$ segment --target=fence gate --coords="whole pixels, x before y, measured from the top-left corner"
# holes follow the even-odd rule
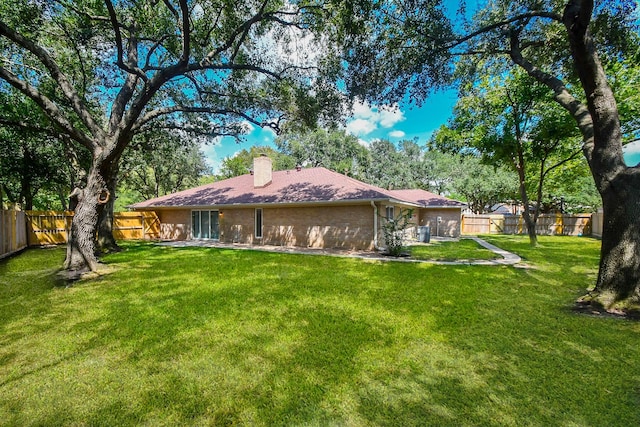
[[[57,244],[66,244],[71,225],[74,213],[70,211],[27,211],[27,230],[29,246],[37,246]],[[114,222],[113,235],[118,240],[129,240],[160,239],[160,220],[155,212],[120,212],[114,214]]]

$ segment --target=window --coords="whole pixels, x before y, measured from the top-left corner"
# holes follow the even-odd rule
[[[262,209],[258,208],[259,209],[255,209],[255,237],[258,238],[262,238],[263,236],[262,230],[263,228],[263,213]]]
[[[192,239],[212,239],[216,240],[219,239],[219,211],[192,211]]]
[[[394,206],[386,206],[386,217],[387,221],[394,221],[395,219],[395,217]]]

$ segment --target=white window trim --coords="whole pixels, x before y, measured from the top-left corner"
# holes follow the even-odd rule
[[[395,219],[395,206],[386,206],[386,217],[387,221],[394,221]]]
[[[211,212],[218,212],[218,222],[220,217],[220,213],[219,209],[193,209],[191,212],[191,240],[209,240],[220,241],[220,234],[219,221],[218,224],[218,238],[211,238],[212,233],[211,220]],[[201,231],[202,223],[202,213],[205,212],[209,213],[209,233],[208,233],[210,237],[207,238],[197,237],[194,236],[194,230],[193,215],[194,211],[199,213],[198,218],[200,222],[199,227],[200,235],[202,235],[202,229]]]

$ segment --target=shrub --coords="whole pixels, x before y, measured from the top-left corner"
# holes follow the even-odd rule
[[[399,257],[406,252],[406,246],[405,242],[406,238],[406,234],[405,230],[410,226],[414,225],[411,221],[413,214],[413,209],[400,209],[399,213],[394,219],[388,219],[385,217],[382,225],[382,229],[385,241],[386,251],[390,256]]]

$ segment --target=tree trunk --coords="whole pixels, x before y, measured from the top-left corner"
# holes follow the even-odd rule
[[[99,219],[97,235],[97,248],[99,253],[117,252],[121,250],[117,243],[113,233],[115,194],[116,189],[118,168],[116,167],[111,168],[107,182],[107,188],[110,194],[111,195],[101,211]]]
[[[65,211],[69,210],[68,200],[64,193],[62,189],[61,188],[58,192],[58,196],[61,208],[61,210]]]
[[[521,189],[521,195],[523,198],[524,205],[523,218],[527,229],[527,233],[529,237],[529,241],[531,246],[537,246],[538,242],[536,230],[536,225],[537,219],[536,217],[532,218],[529,210],[529,206],[528,199],[526,195],[526,189],[523,197]]]
[[[603,227],[600,265],[598,279],[595,290],[598,294],[598,301],[609,309],[618,301],[626,301],[631,304],[640,304],[640,191],[640,173],[627,173],[611,186],[615,188],[603,195],[604,223]],[[625,303],[620,309],[625,308]]]
[[[594,44],[587,29],[593,12],[593,0],[574,0],[568,2],[563,19],[568,32],[572,56],[586,96],[589,114],[592,120],[592,129],[580,125],[580,118],[576,118],[584,137],[585,145],[584,149],[595,183],[603,202],[604,222],[598,280],[594,291],[579,301],[603,307],[607,310],[624,312],[640,309],[640,168],[630,168],[626,166],[622,154],[621,131],[616,101],[596,52]]]
[[[523,215],[524,221],[527,228],[527,232],[531,246],[537,246],[538,242],[536,231],[537,214],[532,218],[530,214],[530,203],[527,192],[526,187],[525,165],[523,152],[521,148],[519,148],[517,153],[518,159],[516,163],[516,168],[518,173],[519,183],[519,191],[524,208]]]
[[[105,181],[98,168],[94,163],[88,175],[86,188],[82,189],[76,188],[72,194],[76,198],[77,202],[67,245],[67,257],[64,264],[66,270],[82,272],[87,270],[96,271],[100,264],[96,254],[96,233],[99,216],[104,204],[108,201],[109,195],[106,189]]]

